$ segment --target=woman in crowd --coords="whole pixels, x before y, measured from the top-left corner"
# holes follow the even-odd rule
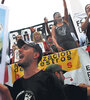
[[[72,49],[77,47],[76,43],[71,35],[69,25],[68,16],[68,12],[65,0],[63,0],[64,6],[64,21],[63,18],[62,19],[61,15],[59,12],[55,12],[53,16],[54,20],[54,25],[52,27],[52,33],[51,31],[52,35],[52,38],[54,42],[54,43],[56,46],[59,52],[60,51]]]
[[[43,38],[41,33],[39,32],[34,32],[33,35],[33,40],[34,42],[39,44],[42,49],[43,53],[43,55],[51,54],[52,52],[45,40]]]

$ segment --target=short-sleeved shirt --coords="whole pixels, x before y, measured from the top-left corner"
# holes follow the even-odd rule
[[[27,79],[24,79],[23,77],[19,79],[14,83],[13,87],[13,91],[12,95],[14,100],[65,100],[65,95],[62,88],[61,84],[59,84],[58,79],[52,75],[46,72],[42,71],[39,72],[31,77]]]

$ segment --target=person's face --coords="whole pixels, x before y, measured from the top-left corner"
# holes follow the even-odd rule
[[[54,20],[61,22],[62,20],[61,14],[59,13],[57,13],[54,18]]]
[[[17,37],[17,41],[20,39],[22,39],[22,36],[21,35],[17,35],[16,39]]]
[[[58,72],[60,73],[56,72],[55,73],[55,74],[57,77],[62,83],[63,84],[64,84],[64,80],[65,78],[62,71]]]
[[[26,45],[23,45],[21,49],[19,51],[19,59],[18,64],[24,68],[28,67],[32,62],[34,59],[34,53],[35,53],[32,47],[29,46],[25,44]]]
[[[47,40],[48,40],[49,43],[52,43],[53,41],[51,36],[49,36]]]
[[[39,34],[35,34],[34,39],[35,37],[36,42],[37,41],[41,40],[41,35]]]
[[[87,14],[90,13],[90,5],[87,5],[86,8],[86,12]]]

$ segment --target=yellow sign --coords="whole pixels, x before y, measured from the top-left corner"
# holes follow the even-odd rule
[[[70,71],[78,69],[81,67],[80,61],[77,49],[71,49],[73,50],[69,50],[61,52],[60,52],[53,54],[45,56],[42,57],[42,59],[38,65],[38,68],[42,70],[44,70],[48,65],[53,64],[59,64],[62,68],[63,69],[67,71]],[[13,82],[24,75],[24,73],[23,69],[19,66],[17,65],[19,64],[12,64],[11,68],[12,66],[12,83],[15,83]]]
[[[11,65],[12,71],[12,83],[14,83],[14,81],[15,81],[24,75],[23,67],[22,69],[19,65],[18,67],[18,64],[13,64]]]
[[[61,52],[60,52],[53,54],[45,56],[44,55],[41,61],[38,66],[39,69],[44,70],[48,65],[53,64],[57,64],[61,65],[62,69],[67,70],[65,71],[70,71],[75,70],[81,67],[80,61],[77,49],[71,49],[73,50],[69,50]]]

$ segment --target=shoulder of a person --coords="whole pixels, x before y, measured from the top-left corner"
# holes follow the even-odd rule
[[[23,77],[22,77],[18,79],[14,82],[13,86],[18,85],[19,85],[20,82],[22,82]]]
[[[37,80],[44,82],[46,82],[45,84],[49,83],[48,82],[52,82],[54,79],[53,75],[50,73],[46,71],[40,71],[38,75],[37,76]]]
[[[55,81],[53,82],[57,81],[55,82],[59,81],[55,74],[52,73],[47,71],[44,71],[46,75],[48,80],[51,81]]]
[[[76,89],[74,90],[78,89],[76,90],[80,89],[80,90],[84,88],[87,89],[84,87],[82,87],[71,84],[65,84],[64,87],[64,89],[74,89],[72,90]]]

